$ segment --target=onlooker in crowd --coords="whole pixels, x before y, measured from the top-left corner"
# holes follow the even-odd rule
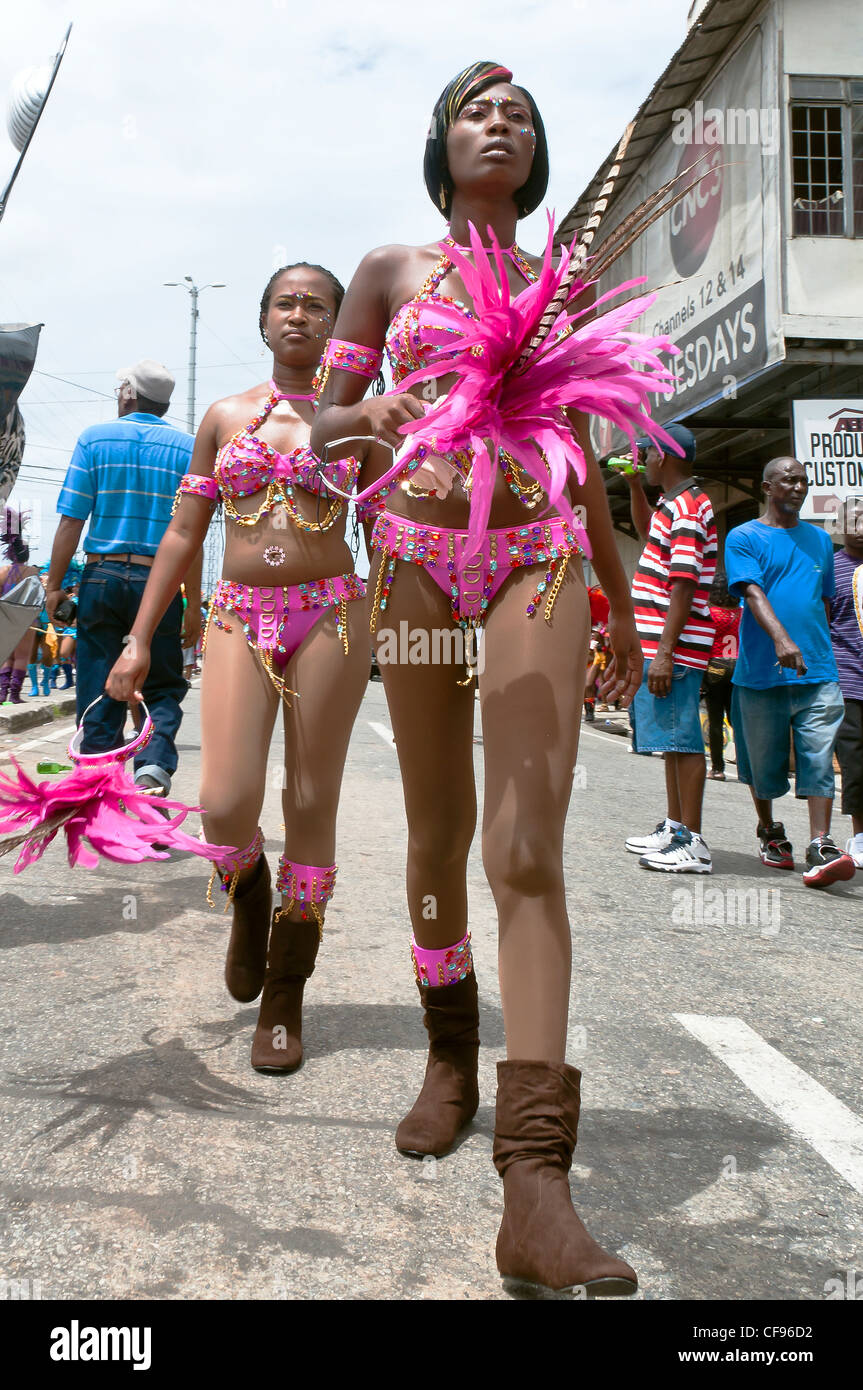
[[[584,715],[586,722],[595,722],[596,690],[608,663],[607,639],[603,631],[594,626],[590,643],[584,698]]]
[[[648,440],[638,441],[638,448],[645,451],[645,479],[650,486],[661,486],[663,495],[652,512],[638,473],[625,475],[630,488],[632,519],[645,544],[631,589],[637,626],[645,658],[644,679],[631,707],[635,751],[664,753],[667,812],[651,835],[627,838],[626,849],[639,854],[642,867],[670,872],[712,872],[711,853],[700,832],[706,766],[700,719],[700,689],[715,635],[707,599],[716,569],[717,541],[711,501],[691,476],[695,453],[695,435],[682,425],[665,427],[683,454],[662,453]]]
[[[0,549],[8,564],[0,566],[0,597],[5,596],[24,579],[38,573],[37,567],[29,564],[30,549],[23,538],[21,516],[16,510],[4,504],[2,513],[3,529],[0,535]],[[0,673],[0,704],[8,701],[13,704],[23,704],[21,692],[32,643],[32,631],[28,628],[8,656],[4,651]]]
[[[146,358],[133,367],[118,373],[118,420],[87,428],[78,440],[58,502],[62,518],[54,542],[48,584],[47,608],[51,616],[62,597],[61,582],[79,541],[84,521],[90,516],[77,614],[77,713],[79,722],[90,704],[97,699],[131,629],[155,554],[169,520],[175,491],[192,458],[193,438],[164,421],[174,386],[174,377],[159,363]],[[185,578],[189,598],[185,632],[181,640],[183,608],[179,590],[153,636],[150,672],[141,692],[155,724],[153,740],[135,758],[135,781],[167,796],[177,763],[175,737],[182,718],[181,703],[188,687],[183,677],[182,642],[194,646],[199,630],[201,555]],[[127,706],[105,696],[87,716],[82,747],[85,752],[102,752],[122,745]]]
[[[836,749],[842,776],[842,814],[852,817],[852,837],[845,845],[857,868],[863,868],[863,497],[855,497],[845,503],[844,546],[834,557],[835,592],[830,611],[830,633],[844,704],[844,717],[837,736]]]
[[[724,722],[731,719],[732,680],[737,653],[741,609],[729,593],[725,574],[716,576],[710,594],[710,613],[714,626],[714,640],[702,688],[708,719],[711,767],[707,777],[716,780],[725,780],[724,747]]]
[[[832,542],[823,529],[798,519],[809,486],[803,465],[792,457],[779,457],[766,464],[762,484],[768,505],[764,515],[730,531],[726,543],[726,569],[730,591],[746,600],[741,622],[739,652],[733,679],[732,713],[739,779],[749,784],[757,814],[761,861],[772,868],[793,869],[793,851],[782,823],[774,822],[772,801],[788,792],[790,736],[794,743],[796,796],[808,800],[810,835],[803,881],[814,888],[852,877],[856,867],[849,855],[841,853],[829,835],[834,790],[833,749],[844,710],[828,628],[827,609],[835,589]]]

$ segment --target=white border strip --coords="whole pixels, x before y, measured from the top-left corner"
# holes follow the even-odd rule
[[[863,1194],[863,1123],[848,1107],[771,1045],[740,1018],[673,1014],[675,1018],[722,1062],[772,1111],[796,1134],[807,1142],[859,1193]]]

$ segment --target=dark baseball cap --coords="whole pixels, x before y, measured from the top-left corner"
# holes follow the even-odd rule
[[[684,459],[689,462],[694,462],[696,455],[696,441],[693,432],[687,427],[681,424],[670,424],[662,427],[665,431],[680,447]],[[654,441],[645,436],[637,440],[638,447],[648,448],[654,445]]]

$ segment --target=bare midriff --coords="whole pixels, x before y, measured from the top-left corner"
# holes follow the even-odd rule
[[[226,516],[226,546],[222,577],[248,585],[281,587],[352,572],[354,565],[353,558],[344,537],[345,529],[344,513],[327,533],[299,531],[283,507],[279,507],[264,515],[254,526],[242,527]],[[305,520],[313,522],[326,515],[329,502],[295,486],[294,501]],[[236,510],[243,515],[254,515],[263,500],[263,493],[257,493],[248,497],[235,499]],[[269,551],[270,558],[279,560],[278,564],[268,564],[264,559],[264,551]],[[278,555],[278,548],[285,554],[284,562]]]

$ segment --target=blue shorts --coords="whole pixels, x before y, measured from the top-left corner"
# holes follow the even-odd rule
[[[630,709],[633,732],[633,746],[636,753],[666,752],[679,753],[704,753],[704,742],[701,728],[699,707],[700,693],[704,672],[678,663],[673,664],[671,690],[666,697],[652,695],[647,687],[648,675],[652,662],[648,659],[644,665],[643,680]]]
[[[750,785],[757,797],[770,800],[783,796],[789,789],[789,750],[792,737],[795,751],[795,794],[798,798],[834,796],[833,754],[837,733],[844,717],[844,704],[839,685],[832,682],[786,684],[761,690],[740,686],[733,686],[731,720],[734,732],[739,780]]]

